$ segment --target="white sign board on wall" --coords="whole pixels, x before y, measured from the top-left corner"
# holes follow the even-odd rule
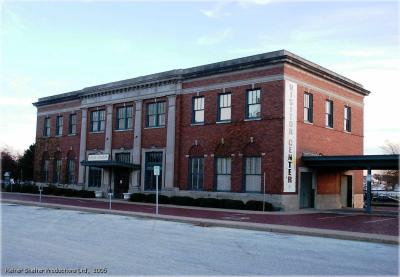
[[[109,159],[109,154],[90,154],[92,155],[88,155],[88,161],[104,161]]]
[[[285,80],[285,100],[284,107],[285,111],[284,126],[284,155],[283,159],[284,163],[284,185],[283,192],[296,192],[296,156],[297,134],[297,84],[293,82]]]

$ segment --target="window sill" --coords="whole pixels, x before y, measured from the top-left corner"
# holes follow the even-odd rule
[[[74,134],[68,134],[68,136],[77,136],[79,134],[76,133],[72,133]]]
[[[344,133],[351,134],[351,131],[344,130]]]
[[[313,125],[314,125],[313,122],[305,121],[304,120],[304,124]]]
[[[165,126],[156,126],[152,127],[146,127],[143,129],[158,129],[165,128]]]
[[[224,121],[217,121],[216,124],[228,124],[233,122],[230,120],[226,120]]]
[[[117,132],[121,132],[132,131],[134,130],[131,128],[129,129],[116,129],[113,131]]]
[[[103,131],[93,131],[89,132],[89,134],[101,134],[105,132]]]
[[[333,127],[325,126],[326,129],[334,130],[334,128]]]
[[[191,123],[190,126],[203,126],[206,124],[203,122],[201,123]]]
[[[250,121],[255,121],[262,120],[262,118],[260,117],[256,117],[258,118],[248,118],[244,119],[245,122]]]
[[[55,137],[60,138],[58,137],[62,137],[62,135],[56,135]]]

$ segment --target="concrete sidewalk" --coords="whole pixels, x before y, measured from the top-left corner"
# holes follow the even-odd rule
[[[51,208],[64,209],[83,211],[96,213],[121,215],[148,218],[188,223],[206,227],[217,226],[231,228],[246,229],[303,235],[324,237],[342,239],[394,244],[399,244],[399,237],[391,235],[368,233],[338,230],[323,228],[316,228],[288,225],[243,221],[239,221],[233,216],[254,214],[255,216],[260,214],[260,212],[236,211],[224,211],[224,214],[232,215],[224,218],[223,220],[215,218],[207,218],[192,216],[187,216],[180,214],[157,214],[152,213],[147,210],[143,211],[135,211],[119,209],[108,210],[105,204],[101,207],[79,206],[69,201],[73,204],[50,203],[27,200],[9,199],[2,197],[2,202],[23,205],[31,205]],[[124,201],[115,201],[114,205],[130,205]],[[143,204],[152,210],[155,207],[151,204]],[[179,207],[185,210],[193,210],[192,207]],[[92,200],[91,201],[106,204],[105,201]],[[75,200],[86,201],[89,199],[81,199],[74,198]],[[221,211],[214,211],[208,209],[210,213],[216,213]],[[61,200],[56,195],[52,200]],[[344,216],[335,216],[340,220]],[[198,211],[205,211],[201,208],[197,208]],[[284,217],[284,215],[281,211],[280,215]]]

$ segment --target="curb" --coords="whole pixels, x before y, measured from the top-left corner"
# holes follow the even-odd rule
[[[321,237],[339,239],[360,241],[380,243],[399,245],[399,237],[395,236],[363,233],[344,231],[302,227],[290,226],[283,225],[267,224],[221,220],[208,219],[177,216],[149,214],[149,213],[101,209],[97,208],[81,207],[58,204],[42,203],[38,203],[26,201],[6,199],[2,199],[1,202],[32,206],[38,206],[50,208],[71,210],[105,214],[109,214],[129,216],[143,218],[148,218],[186,223],[207,227],[213,227],[211,226],[261,231],[283,233]]]

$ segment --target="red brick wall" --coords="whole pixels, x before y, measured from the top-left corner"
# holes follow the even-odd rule
[[[34,181],[41,181],[41,165],[43,154],[46,150],[48,152],[50,157],[49,166],[49,180],[51,183],[53,179],[54,155],[57,151],[61,152],[62,163],[61,178],[62,183],[66,181],[67,169],[67,155],[70,150],[76,160],[75,169],[75,177],[78,178],[79,158],[80,131],[81,129],[81,112],[79,108],[76,104],[76,102],[71,101],[62,105],[58,104],[54,105],[49,105],[45,107],[39,107],[37,112],[49,112],[49,115],[41,115],[37,117],[36,146],[34,164]],[[76,120],[77,125],[76,126],[77,133],[74,135],[69,134],[69,117],[71,113],[75,113],[77,115]],[[63,127],[62,136],[55,136],[56,128],[56,117],[60,115],[63,116]],[[47,116],[50,117],[50,130],[51,128],[50,137],[43,137],[44,120]],[[57,113],[52,113],[60,109],[60,108],[65,109],[71,109],[72,111]]]
[[[101,132],[94,132],[96,133],[91,132],[91,119],[90,121],[92,111],[101,110],[105,110],[106,117],[105,120],[105,125],[107,122],[107,113],[106,106],[98,106],[100,107],[96,107],[88,109],[87,116],[87,140],[86,149],[89,150],[97,149],[98,150],[104,150],[105,144],[105,129]]]
[[[149,103],[155,103],[154,99],[143,100],[142,113],[142,138],[141,142],[142,148],[162,148],[166,147],[167,121],[168,123],[168,101],[166,97],[161,98],[157,98],[157,102],[166,101],[166,112],[165,125],[164,127],[148,128],[146,126],[146,121],[147,107]]]
[[[232,92],[232,123],[222,124],[216,124],[218,96],[223,91],[217,90],[203,92],[199,94],[205,96],[205,125],[191,126],[192,116],[192,98],[198,94],[183,94],[178,97],[178,116],[180,120],[177,129],[177,151],[179,174],[178,182],[180,189],[188,189],[188,158],[184,156],[188,154],[196,139],[206,155],[205,164],[204,189],[210,191],[214,189],[214,157],[211,157],[223,137],[229,153],[235,155],[232,159],[232,174],[231,185],[232,191],[239,192],[243,191],[243,157],[238,156],[243,153],[250,142],[250,137],[254,137],[254,143],[259,155],[266,153],[262,158],[262,172],[266,171],[267,193],[280,193],[282,189],[282,139],[283,123],[282,119],[283,109],[283,80],[260,84],[256,84],[254,88],[261,88],[261,106],[262,120],[245,121],[246,99],[246,92],[252,86],[244,86],[226,89],[225,92]],[[184,83],[184,88],[194,85]]]

